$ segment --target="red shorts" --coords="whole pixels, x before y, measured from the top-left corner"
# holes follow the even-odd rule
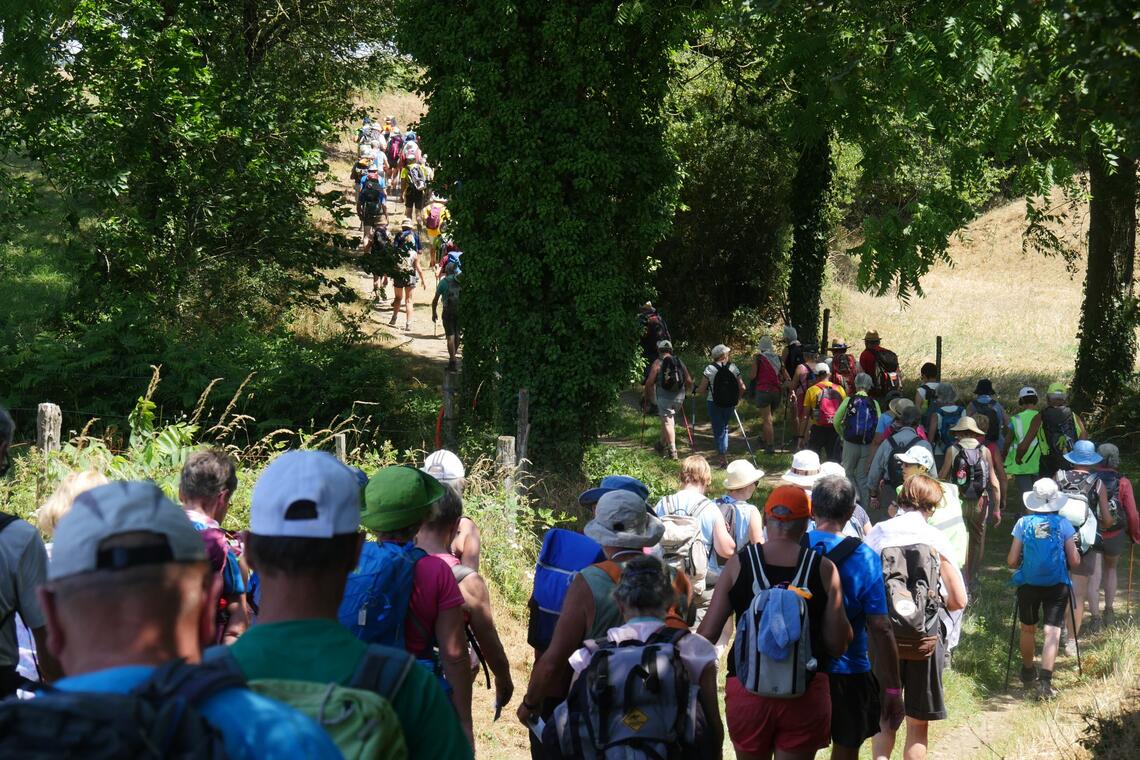
[[[747,691],[735,676],[727,679],[725,696],[727,729],[735,749],[741,752],[766,756],[778,749],[787,752],[813,752],[827,747],[830,742],[831,712],[830,690],[827,674],[817,673],[812,679],[805,694],[797,698],[787,699],[757,696]]]

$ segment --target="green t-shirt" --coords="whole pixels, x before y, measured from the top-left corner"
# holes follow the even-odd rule
[[[458,305],[459,291],[459,286],[456,275],[448,275],[439,280],[437,285],[436,294],[441,298],[444,309],[454,308]]]
[[[347,685],[367,647],[336,621],[324,618],[274,623],[262,623],[251,628],[230,647],[247,680],[273,678]],[[410,671],[404,684],[391,702],[403,729],[410,758],[474,758],[454,709],[433,675],[425,668],[416,665]]]

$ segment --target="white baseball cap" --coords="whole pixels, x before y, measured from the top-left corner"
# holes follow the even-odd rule
[[[830,374],[830,368],[828,364],[824,362],[816,363],[814,370],[816,375],[823,374]]]
[[[162,492],[152,481],[115,481],[83,492],[75,498],[72,508],[59,522],[54,535],[54,546],[48,570],[48,581],[101,570],[114,570],[143,565],[203,561],[207,560],[204,541],[182,509]],[[146,546],[100,548],[105,540],[128,533],[148,533],[165,540]]]
[[[356,473],[328,452],[294,450],[286,452],[270,463],[255,484],[251,501],[250,532],[262,536],[310,538],[325,538],[357,532],[360,524],[361,504],[361,488]]]
[[[921,466],[931,473],[935,468],[935,461],[932,452],[925,447],[916,445],[909,448],[906,452],[894,455],[901,463]]]
[[[1027,386],[1020,389],[1018,395],[1019,400],[1029,397],[1038,397],[1036,390],[1031,387]]]
[[[465,468],[458,456],[449,450],[441,449],[428,455],[421,470],[442,482],[458,480],[465,478]]]

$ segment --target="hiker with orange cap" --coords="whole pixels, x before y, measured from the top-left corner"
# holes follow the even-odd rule
[[[708,612],[697,632],[713,643],[719,639],[731,614],[739,621],[725,689],[726,725],[738,757],[810,757],[830,743],[832,707],[827,665],[831,659],[842,656],[852,638],[852,629],[844,612],[841,579],[835,564],[801,542],[812,514],[807,494],[799,486],[783,485],[773,490],[765,505],[768,538],[766,544],[750,544],[727,561],[716,586]]]
[[[893,390],[901,390],[903,380],[899,365],[897,354],[889,349],[882,347],[880,337],[877,331],[867,331],[864,338],[865,350],[860,354],[859,363],[861,369],[872,377],[873,385],[869,395],[874,398],[880,398]]]

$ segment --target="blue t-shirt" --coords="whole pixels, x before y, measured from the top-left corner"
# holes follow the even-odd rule
[[[888,411],[883,411],[878,418],[875,431],[876,434],[885,436],[889,428],[893,422],[893,415]]]
[[[846,652],[840,658],[832,658],[826,668],[826,672],[840,674],[854,674],[871,672],[871,665],[868,653],[868,637],[866,627],[866,615],[887,615],[887,602],[881,560],[878,554],[865,544],[861,545],[839,565],[845,612],[853,629],[853,637]],[[806,534],[810,548],[826,553],[839,544],[845,537],[813,529]]]
[[[1075,529],[1067,519],[1055,513],[1029,514],[1019,519],[1013,528],[1012,535],[1023,543],[1021,566],[1014,572],[1012,581],[1015,585],[1052,586],[1063,583],[1071,584],[1065,553],[1065,542],[1075,535]]]
[[[713,532],[718,521],[723,522],[724,518],[716,504],[712,500],[696,491],[684,490],[665,497],[658,501],[654,511],[659,518],[666,515],[666,501],[671,503],[670,513],[693,515],[704,501],[708,501],[707,505],[700,509],[700,513],[698,518],[701,532],[701,540],[710,551],[710,555],[716,554],[713,550]]]
[[[252,760],[271,757],[297,757],[335,760],[343,756],[325,731],[314,721],[288,706],[245,689],[231,688],[219,692],[201,703],[198,708],[202,716],[222,733],[228,757]],[[133,665],[108,669],[65,678],[54,684],[55,688],[61,691],[125,694],[148,678],[156,670],[153,666]]]

